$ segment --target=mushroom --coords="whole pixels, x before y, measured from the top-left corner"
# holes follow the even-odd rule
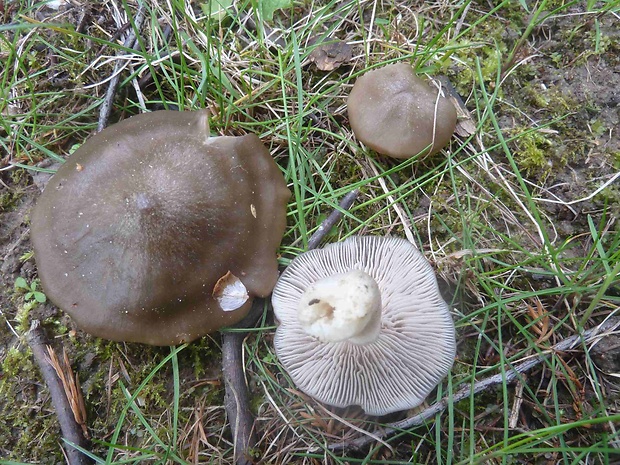
[[[282,274],[274,289],[272,300],[275,315],[279,323],[274,340],[277,356],[295,384],[305,393],[326,404],[338,407],[358,405],[369,415],[383,415],[417,406],[448,373],[455,357],[455,328],[447,305],[441,297],[432,267],[412,244],[398,237],[353,236],[344,241],[304,253],[295,258]]]
[[[132,117],[108,128],[89,139],[60,167],[47,186],[32,212],[31,235],[42,286],[49,299],[70,315],[80,329],[102,338],[159,345],[169,345],[189,341],[239,321],[248,313],[254,296],[264,297],[270,294],[278,276],[276,253],[285,228],[286,205],[290,194],[280,170],[259,138],[253,134],[237,137],[210,137],[207,111],[188,112],[158,111]]]
[[[367,73],[357,79],[348,98],[347,103],[350,126],[358,139],[378,153],[401,159],[409,158],[419,153],[425,156],[433,155],[447,145],[455,130],[457,119],[456,109],[452,103],[430,87],[414,73],[412,67],[405,63],[396,63]]]

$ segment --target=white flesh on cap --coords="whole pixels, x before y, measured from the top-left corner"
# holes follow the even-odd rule
[[[364,344],[375,340],[380,331],[381,298],[380,291],[375,280],[366,272],[359,270],[353,270],[346,273],[332,275],[317,281],[310,286],[301,297],[298,309],[298,317],[302,327],[306,332],[323,342],[338,342],[347,340],[357,344]]]
[[[240,279],[229,271],[219,279],[214,287],[212,294],[224,312],[234,311],[243,306],[248,301],[249,297],[247,289]]]

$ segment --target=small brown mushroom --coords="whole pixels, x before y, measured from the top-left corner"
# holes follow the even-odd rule
[[[359,140],[379,153],[401,159],[409,158],[419,153],[425,156],[434,154],[447,145],[454,132],[457,120],[456,111],[453,104],[417,76],[410,65],[403,63],[397,63],[369,72],[357,79],[347,101],[349,120],[352,129]]]
[[[70,314],[80,328],[94,335],[112,340],[140,342],[156,345],[171,345],[191,340],[241,320],[250,309],[252,297],[269,295],[278,277],[276,254],[285,226],[286,203],[290,195],[280,170],[257,136],[250,134],[240,137],[210,137],[207,112],[158,111],[132,117],[108,128],[91,138],[71,156],[51,179],[32,213],[31,235],[40,277],[45,293],[58,306]]]
[[[394,237],[354,236],[343,241],[304,253],[295,258],[282,274],[275,287],[272,298],[274,313],[279,323],[274,340],[276,354],[295,384],[304,392],[322,402],[339,407],[358,405],[369,415],[381,415],[418,406],[449,371],[454,361],[456,346],[454,325],[448,306],[441,297],[433,269],[420,252],[406,240]]]

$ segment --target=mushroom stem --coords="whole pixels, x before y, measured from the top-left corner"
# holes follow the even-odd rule
[[[315,282],[305,291],[301,298],[298,309],[298,318],[303,329],[309,334],[324,342],[336,342],[349,341],[353,343],[362,345],[372,342],[377,338],[380,328],[381,304],[381,295],[377,284],[373,277],[361,270],[353,270],[346,273],[332,275]]]

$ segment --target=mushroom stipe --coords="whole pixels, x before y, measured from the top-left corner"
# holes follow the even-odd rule
[[[324,403],[338,407],[358,405],[369,415],[383,415],[417,406],[448,373],[453,363],[456,349],[454,324],[447,305],[441,297],[433,269],[418,250],[406,240],[393,237],[353,236],[344,241],[304,253],[295,258],[283,273],[274,289],[272,300],[275,315],[279,323],[274,341],[277,356],[295,384],[307,394]]]
[[[171,345],[189,341],[239,321],[247,314],[254,296],[265,297],[270,294],[278,275],[276,253],[286,225],[286,206],[290,193],[280,170],[259,138],[253,134],[237,137],[210,137],[207,111],[184,112],[159,111],[135,116],[109,127],[91,138],[70,157],[52,178],[37,203],[32,213],[31,236],[42,286],[50,300],[71,315],[78,327],[94,335],[113,340],[163,345]]]

